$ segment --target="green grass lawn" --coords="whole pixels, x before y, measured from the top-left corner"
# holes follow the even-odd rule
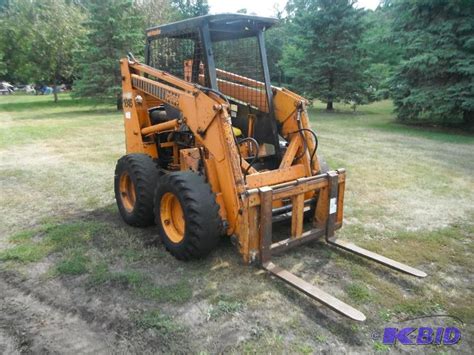
[[[28,284],[36,285],[33,291],[52,299],[67,291],[66,307],[80,305],[107,318],[119,305],[124,318],[138,330],[126,335],[129,342],[156,337],[167,351],[244,352],[309,353],[343,348],[349,352],[387,351],[380,339],[371,339],[370,333],[407,317],[437,314],[447,314],[459,317],[467,324],[474,322],[474,312],[472,287],[474,219],[474,137],[468,134],[401,125],[395,121],[391,101],[385,101],[359,107],[357,113],[342,105],[333,113],[326,113],[320,103],[310,110],[311,122],[319,137],[319,151],[333,168],[347,168],[344,226],[337,235],[429,273],[426,279],[416,280],[316,243],[290,252],[278,258],[278,263],[364,312],[369,317],[365,324],[352,324],[253,268],[242,265],[236,251],[226,242],[206,260],[184,263],[171,258],[162,245],[146,247],[156,234],[154,227],[143,230],[127,227],[120,219],[114,203],[113,180],[115,162],[124,153],[123,120],[112,104],[88,100],[74,100],[62,94],[57,105],[47,96],[0,96],[0,214],[0,269],[19,275]],[[464,343],[452,349],[470,353],[472,328],[462,328]],[[48,293],[51,286],[62,288],[58,295]]]

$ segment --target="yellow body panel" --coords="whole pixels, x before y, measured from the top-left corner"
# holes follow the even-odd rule
[[[302,135],[294,133],[301,127],[310,129],[305,99],[285,89],[273,88],[274,93],[273,106],[276,118],[282,125],[281,133],[290,143],[278,169],[259,172],[253,168],[247,169],[249,164],[238,155],[247,150],[236,146],[235,136],[243,133],[231,124],[230,109],[222,98],[211,92],[206,94],[191,83],[167,73],[127,59],[121,59],[121,66],[123,82],[123,103],[126,144],[127,153],[144,153],[158,159],[156,143],[149,137],[158,132],[177,131],[182,124],[186,124],[195,136],[195,147],[186,149],[181,148],[173,142],[162,143],[161,147],[173,147],[173,166],[180,170],[196,170],[196,159],[201,160],[208,182],[216,196],[216,200],[220,207],[220,216],[226,223],[226,233],[237,237],[239,250],[245,262],[251,262],[258,257],[261,244],[259,226],[259,194],[254,193],[267,186],[275,186],[296,181],[313,176],[319,171],[319,163],[316,156],[311,166],[310,155],[316,143],[309,132],[304,132],[308,148],[302,155],[304,149]],[[319,195],[321,200],[315,214],[317,223],[323,223],[327,217],[325,209],[320,207],[327,194],[324,185],[309,189],[296,185],[279,198],[274,198],[273,207],[284,206],[284,200],[289,198],[293,202],[295,214],[292,218],[292,236],[296,238],[302,235],[303,207],[304,200]],[[166,122],[152,125],[147,110],[160,104],[167,104],[177,108],[182,116]],[[260,90],[262,83],[231,73],[217,70],[220,80],[240,78],[242,85],[251,85],[250,90]],[[180,207],[175,204],[173,199],[170,195],[165,202],[172,209],[163,214],[169,221],[180,214]],[[342,205],[343,193],[339,193],[337,221],[342,224]],[[173,222],[170,227],[177,241],[179,232],[183,226]],[[249,115],[249,131],[253,131],[256,120],[253,115]],[[222,87],[232,93],[232,85]],[[262,105],[258,97],[259,102],[252,102],[251,105]],[[244,179],[244,172],[248,169],[248,174]]]

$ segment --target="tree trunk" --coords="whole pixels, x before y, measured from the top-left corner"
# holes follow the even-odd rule
[[[54,103],[57,103],[58,102],[57,85],[57,80],[55,77],[53,84],[53,91],[54,99]]]
[[[333,100],[335,97],[333,89],[334,85],[334,73],[331,71],[330,70],[328,77],[328,92],[326,97],[330,100],[327,101],[327,104],[326,111],[332,111],[334,110],[333,105]]]
[[[474,126],[474,111],[469,111],[467,110],[463,112],[463,118],[464,126],[467,128],[473,128]]]

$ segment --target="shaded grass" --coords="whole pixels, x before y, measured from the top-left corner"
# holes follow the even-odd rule
[[[188,301],[192,298],[192,289],[188,281],[182,280],[179,282],[174,284],[163,286],[156,286],[150,283],[146,283],[137,289],[137,293],[141,296],[145,298],[153,300],[159,302],[165,302],[184,303]]]
[[[118,234],[108,224],[94,221],[57,224],[46,224],[31,230],[25,230],[10,237],[13,247],[0,251],[0,261],[11,261],[25,264],[39,261],[50,255],[56,255],[60,257],[55,261],[54,272],[58,275],[74,275],[89,274],[89,286],[99,287],[112,286],[131,289],[136,296],[158,302],[184,303],[192,299],[192,287],[187,279],[182,279],[177,282],[164,285],[157,285],[142,271],[126,268],[119,271],[110,271],[108,263],[99,259],[101,253],[93,243],[102,243],[101,239],[105,235],[113,236]],[[102,246],[107,249],[107,244]]]
[[[19,232],[10,237],[9,240],[12,243],[19,244],[27,242],[31,240],[38,232],[38,230],[34,229],[30,230],[27,230]]]
[[[398,231],[396,237],[390,238],[388,251],[384,253],[395,259],[401,259],[413,264],[427,263],[436,260],[436,267],[440,270],[455,264],[460,264],[472,269],[474,266],[474,261],[472,257],[472,248],[470,248],[469,242],[474,235],[474,224],[466,223],[456,223],[444,228],[440,228],[432,231],[427,230],[417,231]],[[380,253],[387,248],[387,244],[384,244],[377,241],[368,241],[364,244],[370,249]],[[420,250],[420,253],[407,253],[406,250]]]
[[[102,230],[103,225],[96,222],[76,222],[76,223],[52,225],[47,224],[31,230],[26,230],[12,236],[9,240],[16,245],[11,248],[0,251],[0,260],[6,261],[11,260],[26,263],[38,261],[51,254],[57,252],[61,252],[67,249],[74,249],[85,245],[91,238],[93,234]]]
[[[6,148],[13,145],[23,144],[70,136],[81,129],[93,130],[95,126],[103,124],[104,120],[115,118],[121,114],[109,103],[92,99],[72,99],[69,94],[61,94],[59,102],[55,104],[40,96],[13,96],[6,99],[0,100],[0,117],[2,125],[0,127],[0,148]]]
[[[410,299],[397,304],[393,308],[394,313],[398,315],[400,318],[404,316],[417,316],[435,314],[443,311],[444,309],[443,305],[439,303],[442,302],[441,298],[431,297],[432,298],[420,299]]]
[[[75,98],[74,98],[68,93],[62,93],[58,95],[59,101],[56,103],[53,102],[53,96],[31,95],[11,95],[0,101],[0,111],[22,112],[27,111],[35,112],[37,110],[54,108],[55,109],[64,109],[66,111],[72,108],[83,107],[92,110],[100,106],[114,107],[115,103],[114,99]]]
[[[324,109],[322,104],[318,103],[312,108],[308,110],[312,122],[317,122],[330,127],[347,129],[352,128],[356,129],[361,128],[365,130],[369,129],[406,136],[410,136],[434,140],[442,142],[458,144],[474,144],[474,134],[471,132],[466,132],[458,130],[448,130],[440,128],[409,125],[402,124],[394,120],[393,111],[393,103],[389,100],[374,103],[369,106],[362,107],[354,113],[350,107],[345,105],[339,105],[337,110],[333,112],[328,112]]]
[[[74,113],[68,120],[68,114],[59,113],[58,116],[62,116],[57,120],[53,120],[50,113],[43,114],[48,118],[41,121],[36,121],[34,117],[26,119],[20,123],[8,124],[0,129],[0,148],[6,148],[15,145],[23,144],[46,140],[66,137],[74,133],[79,133],[81,129],[89,131],[94,129],[93,126],[98,126],[103,124],[104,119],[111,117],[115,118],[117,114],[114,112],[105,112],[99,115],[94,111],[90,111],[95,114],[93,116],[86,111],[80,114]],[[81,115],[86,116],[80,119]]]
[[[139,272],[131,270],[113,272],[109,271],[108,265],[104,262],[92,265],[92,270],[89,282],[91,286],[116,285],[127,287],[139,287],[145,282],[145,278],[143,274]]]
[[[26,112],[22,114],[15,113],[13,117],[13,122],[17,124],[24,124],[47,125],[50,127],[60,124],[66,124],[73,126],[78,119],[82,122],[84,121],[90,125],[98,123],[104,118],[109,118],[114,117],[120,114],[116,109],[107,107],[96,107],[85,106],[81,109],[73,110],[65,110],[54,108],[48,110],[38,111],[33,113]]]
[[[89,282],[89,286],[99,287],[108,285],[125,287],[131,289],[135,295],[147,299],[158,302],[163,302],[184,303],[190,300],[192,296],[192,288],[188,281],[184,279],[176,283],[160,286],[155,285],[147,275],[140,271],[134,270],[110,271],[106,263],[101,263],[92,267],[92,271]]]
[[[474,144],[474,134],[457,131],[448,131],[441,129],[413,126],[409,126],[389,120],[386,122],[378,122],[370,123],[369,127],[383,131],[394,133],[402,134],[405,136],[410,136],[434,140],[442,142],[458,144]]]
[[[158,310],[155,310],[143,313],[141,316],[137,318],[136,323],[138,326],[147,329],[155,329],[159,331],[163,336],[163,333],[174,333],[182,331],[183,327],[178,324],[169,316],[163,314]]]
[[[0,252],[0,261],[11,261],[23,263],[28,263],[35,262],[39,261],[45,257],[49,254],[50,250],[46,245],[39,245],[35,243],[23,243],[25,244],[18,245],[12,248],[7,249]]]
[[[311,354],[318,353],[314,343],[318,342],[323,343],[327,341],[326,336],[318,336],[310,338],[303,342],[300,337],[291,336],[287,333],[283,333],[281,334],[276,331],[266,330],[254,337],[239,343],[233,350],[237,353],[250,354],[265,354],[269,353],[274,354]]]
[[[378,341],[375,341],[373,345],[373,347],[374,351],[379,352],[390,352],[390,346],[389,346]]]
[[[346,291],[349,297],[355,302],[360,304],[361,303],[365,303],[371,300],[372,298],[371,294],[367,288],[367,287],[362,284],[358,283],[352,283],[347,286],[346,287]]]
[[[397,235],[382,243],[378,241],[364,241],[363,246],[394,259],[427,270],[423,265],[432,264],[431,270],[426,279],[417,280],[409,277],[396,278],[391,276],[389,280],[379,272],[375,273],[369,268],[370,264],[365,265],[358,265],[356,257],[348,257],[335,261],[342,268],[349,270],[351,278],[354,282],[346,286],[346,291],[351,299],[358,302],[373,300],[379,306],[378,316],[383,322],[396,318],[401,319],[407,316],[417,316],[444,313],[457,316],[469,322],[474,321],[474,313],[471,304],[472,293],[466,283],[469,277],[460,271],[465,270],[472,270],[474,266],[471,243],[474,232],[472,224],[465,222],[430,231],[400,231]],[[373,291],[368,292],[366,285]]]
[[[84,274],[88,272],[88,266],[90,263],[90,259],[88,256],[84,255],[82,250],[76,250],[63,257],[56,265],[56,269],[57,273],[65,275],[79,275]]]
[[[289,349],[288,348],[284,341],[284,337],[280,334],[275,333],[266,331],[261,336],[256,339],[251,339],[240,343],[236,350],[238,353],[253,354],[262,354],[268,352],[268,349],[270,349],[275,353],[287,353]]]
[[[239,299],[234,298],[227,295],[218,295],[215,299],[211,304],[208,310],[207,319],[210,320],[218,318],[224,315],[234,315],[243,311],[244,307],[244,303]]]

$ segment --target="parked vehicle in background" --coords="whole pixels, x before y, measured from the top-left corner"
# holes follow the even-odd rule
[[[55,90],[58,93],[67,91],[68,89],[66,84],[61,84],[57,86]]]
[[[32,84],[21,84],[16,86],[16,91],[24,92],[28,94],[34,94],[37,92]]]
[[[49,86],[45,85],[35,85],[34,89],[37,96],[38,95],[48,95],[53,93],[53,88]]]
[[[35,90],[33,85],[26,85],[25,88],[25,92],[28,94],[35,94],[36,92],[36,90]]]
[[[7,82],[3,81],[4,82],[0,82],[0,94],[2,95],[6,95],[10,94],[14,92],[14,86]]]

